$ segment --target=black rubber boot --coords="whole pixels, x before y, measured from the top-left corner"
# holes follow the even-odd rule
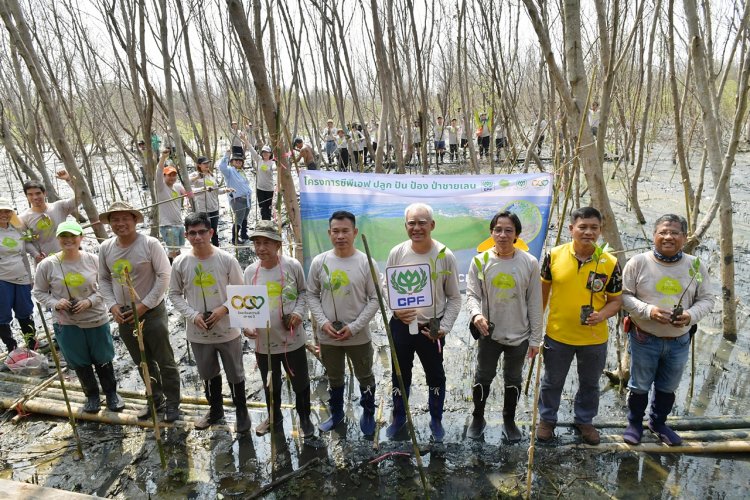
[[[643,421],[646,409],[648,405],[648,393],[638,393],[631,390],[628,396],[628,425],[623,434],[623,439],[627,444],[636,445],[640,443],[643,435]]]
[[[311,411],[310,406],[310,389],[308,385],[300,392],[296,394],[295,406],[300,420],[299,427],[300,425],[300,434],[305,438],[309,438],[314,436],[314,431],[315,429],[311,421],[310,416]]]
[[[10,352],[17,348],[17,343],[13,337],[11,328],[9,324],[0,325],[0,338],[5,345],[8,352]]]
[[[75,370],[84,393],[87,398],[83,411],[89,413],[98,413],[101,407],[99,395],[99,390],[93,368],[90,366],[86,366]]]
[[[369,436],[374,435],[376,424],[374,416],[375,410],[375,393],[376,385],[371,385],[373,386],[360,387],[361,398],[360,401],[363,411],[360,420],[360,428],[364,436]]]
[[[101,365],[95,365],[96,372],[103,391],[105,395],[107,407],[110,411],[119,412],[123,410],[125,406],[124,402],[117,392],[117,384],[113,366],[111,362]]]
[[[434,442],[438,443],[442,443],[444,438],[445,432],[442,423],[445,395],[445,385],[440,386],[429,387],[428,402],[428,406],[431,419],[429,424]]]
[[[23,319],[18,319],[19,324],[21,328],[22,335],[25,340],[27,347],[32,350],[37,350],[36,329],[34,322],[32,317]]]
[[[319,425],[319,429],[323,432],[328,432],[335,428],[340,423],[344,420],[345,416],[343,407],[344,403],[344,385],[336,388],[331,388],[328,390],[329,394],[329,402],[328,402],[330,417]]]
[[[677,446],[682,444],[682,439],[676,432],[666,425],[666,420],[673,407],[675,399],[675,394],[654,390],[654,398],[651,407],[650,418],[648,426],[651,431],[656,434],[662,442],[670,446]]]
[[[204,391],[209,404],[209,411],[200,419],[194,425],[195,429],[201,430],[207,428],[221,420],[224,416],[222,389],[222,379],[220,374],[208,381],[204,381]]]
[[[251,428],[251,421],[247,407],[245,388],[245,382],[244,381],[234,384],[229,384],[232,395],[232,399],[236,409],[236,427],[235,429],[237,433],[247,433]]]
[[[486,421],[484,417],[485,408],[490,389],[490,385],[475,384],[472,389],[474,408],[472,421],[468,428],[467,435],[469,438],[477,440],[481,438],[484,432],[486,425]]]
[[[506,386],[504,396],[503,419],[503,435],[509,442],[514,443],[520,441],[522,436],[520,430],[515,423],[515,415],[518,401],[520,397],[520,387],[516,386]]]
[[[392,412],[392,422],[386,430],[386,435],[389,439],[393,439],[405,425],[407,420],[404,402],[400,391],[398,387],[394,387],[392,391],[392,403],[393,407]],[[408,386],[406,396],[409,397],[410,389]]]

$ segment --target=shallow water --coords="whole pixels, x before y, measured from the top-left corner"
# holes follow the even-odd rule
[[[5,421],[0,426],[0,477],[23,481],[37,479],[41,485],[115,498],[246,498],[261,487],[314,461],[304,471],[265,494],[266,498],[366,497],[422,497],[423,492],[414,456],[390,456],[373,465],[368,462],[391,451],[412,453],[408,437],[390,443],[382,428],[374,451],[373,441],[362,438],[358,426],[359,411],[357,383],[347,379],[347,424],[310,444],[304,444],[296,432],[296,414],[284,409],[284,433],[277,436],[272,447],[270,436],[238,436],[226,430],[188,431],[168,428],[163,435],[169,466],[162,472],[151,430],[80,421],[79,430],[84,446],[85,460],[74,459],[75,447],[67,420],[34,416],[23,418],[17,426]],[[487,408],[488,427],[483,442],[474,442],[465,437],[472,407],[471,389],[476,353],[463,313],[449,337],[445,349],[448,382],[444,421],[447,436],[443,445],[430,444],[424,375],[419,364],[415,363],[411,405],[423,463],[433,498],[512,497],[525,493],[527,453],[533,397],[522,395],[517,416],[525,436],[521,443],[510,445],[501,441],[502,382],[495,379]],[[560,426],[554,444],[535,447],[533,497],[606,498],[745,498],[750,468],[750,455],[662,455],[630,452],[603,452],[573,447],[581,441],[571,427]],[[722,339],[718,313],[703,321],[695,343],[697,359],[694,396],[688,397],[690,366],[686,368],[673,413],[677,416],[746,416],[749,412],[750,346],[748,342],[748,246],[750,197],[747,155],[739,156],[732,187],[736,211],[735,234],[740,334],[736,344]],[[666,150],[654,150],[641,182],[641,205],[650,222],[665,211],[678,211],[682,191],[672,174],[674,167]],[[184,396],[202,396],[202,387],[194,366],[188,363],[184,334],[177,318],[171,317],[175,355],[180,361]],[[625,205],[619,184],[610,180],[613,205],[628,249],[649,244]],[[375,321],[377,404],[390,388],[389,354],[382,322]],[[601,379],[600,421],[625,420],[625,396]],[[118,340],[116,365],[121,387],[138,390],[143,387],[122,344]],[[325,377],[321,365],[309,356],[314,406],[323,407],[327,398]],[[248,398],[261,401],[261,384],[253,355],[245,355]],[[560,422],[571,422],[576,376],[573,367],[562,398]],[[716,277],[718,269],[717,241],[708,238],[697,251]],[[602,428],[603,441],[622,432],[622,427]],[[265,412],[257,407],[250,410],[254,425],[263,420]],[[608,370],[616,366],[616,351],[610,343]],[[313,410],[313,423],[327,419],[326,411]],[[389,418],[389,402],[387,397],[381,419],[384,428]],[[285,384],[284,402],[294,402]],[[229,411],[226,420],[233,427],[234,415]]]

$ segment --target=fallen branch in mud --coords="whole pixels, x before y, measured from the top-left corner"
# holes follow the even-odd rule
[[[392,451],[384,454],[368,462],[368,464],[376,464],[384,460],[393,456],[400,456],[411,457],[411,453],[405,452],[396,451]]]
[[[300,475],[307,471],[311,467],[318,464],[320,460],[317,456],[296,470],[284,475],[264,486],[247,497],[249,499],[258,498],[271,491],[288,480]]]

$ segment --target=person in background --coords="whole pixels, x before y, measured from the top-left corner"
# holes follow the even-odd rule
[[[39,249],[29,241],[25,240],[20,229],[22,224],[8,199],[0,198],[0,337],[9,353],[17,348],[17,342],[13,337],[11,325],[14,315],[20,326],[22,334],[28,347],[32,350],[36,348],[35,329],[33,318],[34,307],[31,298],[32,283],[31,272],[27,254],[36,259],[40,253]]]
[[[630,371],[628,403],[628,425],[623,435],[624,441],[632,445],[640,443],[643,432],[643,419],[649,400],[649,391],[654,388],[648,427],[666,445],[675,446],[682,444],[682,438],[665,423],[675,403],[675,393],[688,359],[693,327],[713,309],[714,299],[710,291],[709,275],[705,267],[696,257],[683,253],[688,227],[686,219],[673,213],[658,217],[654,225],[654,247],[652,251],[633,256],[623,268],[623,308],[628,312],[631,322],[629,330]],[[682,310],[673,311],[678,304]],[[696,270],[701,276],[696,280]]]
[[[348,138],[345,134],[344,129],[338,129],[336,139],[336,146],[338,154],[339,161],[339,165],[338,167],[339,171],[348,171],[349,167],[349,159]]]
[[[336,150],[336,144],[335,140],[336,138],[337,130],[334,126],[334,120],[329,118],[325,127],[322,132],[322,137],[325,144],[325,150],[329,166],[334,164],[334,154]]]
[[[490,140],[492,133],[491,126],[492,120],[492,112],[488,114],[484,112],[475,117],[475,120],[477,128],[477,144],[479,149],[480,157],[484,157],[489,154]]]
[[[211,237],[212,244],[217,247],[219,246],[218,225],[220,204],[219,199],[220,194],[231,192],[231,188],[219,188],[217,181],[213,174],[211,167],[211,162],[206,156],[199,156],[196,162],[196,171],[190,174],[190,182],[193,189],[195,206],[196,213],[205,213],[208,215],[213,233]]]
[[[377,311],[379,303],[367,256],[355,248],[354,242],[358,233],[355,216],[348,211],[336,211],[330,216],[328,234],[334,249],[316,255],[310,266],[307,298],[309,307],[317,322],[321,358],[329,383],[329,407],[330,417],[319,426],[320,430],[326,432],[336,427],[344,418],[345,364],[348,356],[358,381],[361,395],[360,402],[363,412],[359,422],[363,435],[370,436],[375,433],[375,396],[376,382],[373,373],[373,351],[369,324]]]
[[[598,130],[601,118],[601,114],[599,102],[593,101],[590,109],[588,115],[589,124],[592,133],[594,137],[597,137]]]
[[[447,128],[448,134],[448,144],[450,159],[451,163],[457,161],[458,157],[458,141],[459,129],[457,119],[453,118],[450,122],[450,124]]]
[[[246,268],[243,282],[248,285],[265,285],[268,291],[270,310],[270,328],[245,329],[243,334],[256,341],[256,359],[261,375],[269,417],[255,428],[256,435],[263,435],[271,431],[271,412],[275,431],[281,430],[283,421],[281,410],[281,366],[286,371],[295,394],[295,405],[300,421],[300,434],[307,438],[314,436],[314,427],[310,419],[310,383],[305,345],[306,339],[302,321],[306,313],[306,287],[303,269],[300,263],[294,259],[279,254],[282,242],[281,234],[276,224],[269,221],[260,221],[251,237],[258,260]],[[269,389],[269,369],[273,391]],[[273,399],[273,410],[271,404],[271,395]]]
[[[550,308],[544,342],[543,362],[545,369],[541,384],[539,400],[539,422],[536,432],[537,439],[543,442],[553,440],[563,386],[574,357],[576,358],[579,384],[574,403],[574,423],[586,444],[598,445],[601,437],[592,422],[598,412],[599,400],[599,379],[606,363],[608,332],[607,319],[619,312],[622,302],[622,281],[620,268],[615,257],[604,252],[597,262],[593,257],[596,243],[601,233],[602,216],[594,207],[582,207],[571,212],[569,229],[573,241],[553,248],[545,257],[541,269],[543,309]],[[586,318],[581,318],[581,306],[592,304],[594,310]]]
[[[46,189],[43,183],[34,180],[26,181],[23,185],[24,193],[29,203],[30,207],[19,215],[19,218],[27,230],[31,230],[34,238],[34,244],[38,247],[39,251],[35,258],[35,262],[40,262],[43,258],[52,253],[60,250],[59,244],[55,236],[56,229],[59,224],[66,220],[68,216],[74,214],[78,205],[75,188],[68,172],[63,169],[56,173],[57,178],[66,182],[73,190],[75,196],[48,204],[46,197]]]
[[[106,399],[107,408],[117,413],[125,408],[124,402],[117,392],[117,382],[112,362],[115,352],[105,303],[98,286],[98,257],[94,254],[79,250],[84,235],[81,227],[76,221],[66,221],[59,225],[56,232],[62,250],[47,257],[37,266],[34,282],[33,296],[42,305],[54,310],[57,342],[69,367],[74,369],[87,399],[83,411],[90,413],[98,413],[101,406],[97,375]]]
[[[497,213],[490,222],[490,233],[494,241],[494,247],[479,255],[472,261],[467,278],[467,304],[473,334],[479,334],[477,361],[473,389],[474,413],[467,435],[473,439],[480,439],[486,425],[484,413],[492,382],[496,375],[499,358],[503,354],[503,381],[504,385],[503,422],[503,435],[510,443],[521,440],[521,433],[514,421],[517,404],[521,394],[522,370],[525,357],[533,358],[538,353],[543,334],[542,299],[539,262],[532,255],[514,247],[522,229],[521,221],[516,214],[506,211]]]
[[[256,165],[256,196],[259,207],[262,220],[271,220],[272,216],[272,208],[274,189],[274,178],[275,162],[272,158],[273,153],[269,145],[264,145],[259,155],[253,146],[248,143],[246,147]]]
[[[293,161],[296,165],[302,160],[307,170],[317,170],[317,165],[315,161],[314,154],[311,146],[305,143],[302,138],[298,137],[293,141]]]
[[[222,381],[219,358],[224,369],[236,410],[236,432],[243,433],[250,431],[251,422],[246,403],[245,374],[242,359],[242,340],[239,328],[230,327],[227,303],[227,285],[243,285],[242,270],[236,258],[223,250],[216,248],[210,243],[213,230],[206,213],[193,213],[185,218],[185,230],[192,249],[176,258],[172,268],[169,295],[170,300],[179,313],[186,319],[186,334],[194,354],[199,374],[204,384],[205,394],[210,406],[209,412],[195,423],[195,429],[205,429],[221,420],[224,416],[222,390]]]
[[[164,202],[159,205],[159,232],[167,248],[170,263],[178,256],[185,243],[185,238],[181,212],[183,199],[187,192],[181,184],[177,182],[178,174],[177,169],[171,165],[165,165],[171,154],[171,149],[164,149],[161,154],[156,170],[154,179],[157,202]]]
[[[110,226],[115,236],[104,241],[100,246],[98,275],[102,297],[115,322],[119,324],[119,334],[134,363],[140,369],[141,359],[137,336],[133,334],[135,312],[143,323],[142,330],[154,401],[157,411],[165,411],[164,422],[176,421],[180,414],[180,376],[169,339],[169,329],[164,299],[169,283],[171,270],[166,253],[157,239],[137,232],[135,224],[143,222],[143,215],[126,202],[114,201],[106,212],[100,213],[100,221]],[[151,418],[151,405],[138,414],[139,419]],[[132,283],[135,293],[135,301],[131,298],[127,282],[128,275]],[[136,312],[131,308],[134,301]]]
[[[219,169],[224,177],[226,184],[229,189],[228,195],[230,203],[230,207],[233,213],[232,240],[233,245],[243,244],[248,241],[248,217],[252,203],[252,189],[244,169],[245,158],[244,153],[239,153],[228,150],[222,159],[219,164]]]

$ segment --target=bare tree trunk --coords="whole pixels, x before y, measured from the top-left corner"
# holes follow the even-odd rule
[[[226,0],[231,23],[239,39],[252,74],[259,104],[271,136],[271,141],[275,145],[281,168],[278,169],[278,177],[288,216],[293,232],[296,244],[296,258],[301,261],[302,257],[301,218],[297,196],[290,170],[291,165],[279,153],[288,150],[288,146],[281,135],[277,131],[277,105],[272,94],[263,60],[250,29],[243,8],[241,0]]]
[[[41,65],[35,51],[30,34],[29,29],[17,0],[8,0],[0,3],[0,15],[10,35],[11,42],[17,46],[19,53],[24,60],[34,83],[45,114],[52,137],[68,172],[76,179],[75,188],[80,194],[79,198],[82,202],[87,215],[92,222],[98,222],[98,212],[90,194],[89,190],[77,165],[65,136],[64,127],[56,110],[46,79],[41,70]],[[105,239],[108,235],[101,224],[93,224],[93,229],[98,239]]]

